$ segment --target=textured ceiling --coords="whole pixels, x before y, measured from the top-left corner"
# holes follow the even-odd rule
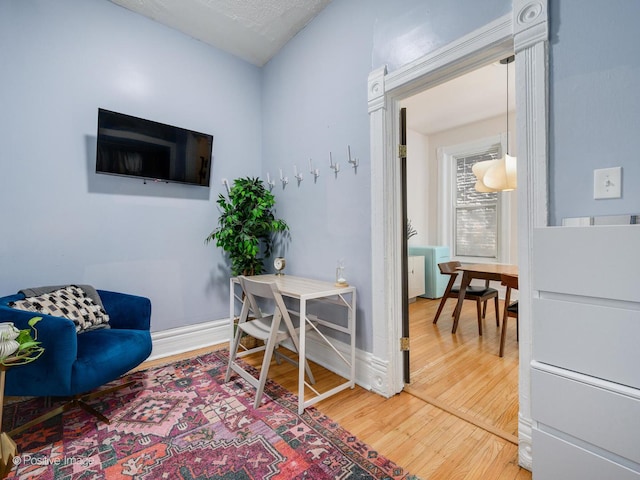
[[[237,56],[257,66],[262,66],[307,24],[314,17],[332,0],[109,0],[114,3]]]
[[[332,0],[109,0],[114,3],[237,56],[257,66],[264,65],[292,38],[329,4]],[[402,102],[408,109],[408,127],[426,135],[456,127],[483,119],[506,114],[506,79],[504,66],[495,63],[428,90]],[[515,109],[514,89],[512,82],[509,91],[509,110]],[[513,64],[510,64],[510,83],[514,80]]]

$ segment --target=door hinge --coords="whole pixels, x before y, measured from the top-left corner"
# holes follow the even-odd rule
[[[410,349],[410,342],[409,337],[401,337],[400,340],[400,350],[403,351],[409,351]]]
[[[401,158],[406,158],[407,154],[407,146],[405,145],[399,144],[398,147],[398,157]]]

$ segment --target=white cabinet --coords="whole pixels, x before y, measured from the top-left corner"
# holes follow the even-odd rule
[[[640,244],[640,228],[633,226],[552,227],[535,229],[533,239],[535,261],[533,265],[533,314],[531,378],[531,411],[534,422],[532,440],[534,480],[640,480],[640,351],[637,346],[640,329],[640,302],[638,298],[637,280],[640,262],[636,247]]]
[[[425,291],[423,297],[433,299],[443,297],[450,276],[441,274],[439,269],[438,264],[450,261],[450,250],[448,246],[409,246],[408,249],[409,256],[421,256],[424,258],[425,272]]]
[[[425,293],[425,260],[424,256],[408,256],[408,295],[409,299],[415,299],[416,297]]]

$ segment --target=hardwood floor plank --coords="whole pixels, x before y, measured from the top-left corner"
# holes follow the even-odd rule
[[[418,298],[410,307],[411,369],[411,384],[407,387],[407,391],[425,398],[433,398],[453,409],[459,410],[464,418],[476,419],[479,424],[491,426],[504,431],[507,436],[517,435],[518,413],[518,362],[516,336],[516,323],[512,318],[508,325],[508,337],[515,341],[507,345],[505,358],[498,357],[500,330],[496,325],[490,309],[488,318],[483,319],[483,336],[478,335],[475,305],[471,302],[464,303],[458,331],[455,335],[450,333],[451,321],[450,317],[454,307],[454,302],[447,304],[437,325],[432,325],[432,319],[440,301]]]

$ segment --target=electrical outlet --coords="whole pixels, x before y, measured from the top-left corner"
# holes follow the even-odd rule
[[[622,176],[622,167],[611,167],[613,168],[598,169],[594,170],[594,199],[602,199],[621,198]]]

